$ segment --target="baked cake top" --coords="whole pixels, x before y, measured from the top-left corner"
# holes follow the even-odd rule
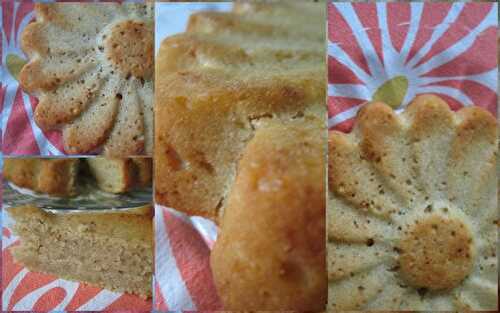
[[[66,152],[72,154],[84,154],[102,150],[103,154],[114,156],[126,156],[152,153],[152,97],[153,53],[154,49],[153,34],[153,8],[152,4],[82,3],[35,4],[36,21],[28,25],[22,35],[21,45],[30,60],[23,68],[20,74],[20,83],[26,91],[40,98],[34,117],[37,124],[43,129],[62,128],[64,147]]]
[[[467,107],[453,113],[444,101],[434,95],[418,96],[400,116],[388,106],[380,102],[369,103],[359,112],[354,130],[349,134],[332,131],[329,138],[329,203],[327,212],[328,232],[329,308],[336,309],[471,310],[497,309],[497,237],[498,221],[496,160],[497,150],[497,121],[490,113],[478,107]]]

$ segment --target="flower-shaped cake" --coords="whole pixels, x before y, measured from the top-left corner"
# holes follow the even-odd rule
[[[24,89],[39,98],[34,117],[37,124],[43,129],[62,129],[65,152],[72,154],[82,154],[97,152],[112,156],[124,156],[151,153],[153,125],[152,106],[153,85],[152,81],[153,69],[153,8],[152,4],[82,3],[59,3],[57,4],[39,4],[35,5],[36,21],[27,26],[22,36],[22,48],[30,59],[20,73],[20,82]]]
[[[424,95],[416,98],[402,114],[398,115],[387,105],[377,102],[367,104],[358,115],[354,131],[349,134],[332,131],[329,138],[329,176],[328,237],[329,308],[334,309],[474,310],[495,310],[497,306],[497,231],[498,223],[496,159],[497,149],[497,121],[491,114],[479,107],[467,107],[453,113],[444,101],[435,96]]]

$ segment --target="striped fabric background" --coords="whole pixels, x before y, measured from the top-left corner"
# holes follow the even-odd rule
[[[328,3],[328,91],[329,127],[346,132],[351,129],[357,112],[364,102],[373,99],[375,95],[382,95],[382,99],[391,100],[400,96],[403,100],[393,104],[394,108],[401,110],[418,94],[431,93],[443,97],[454,110],[470,104],[480,105],[496,115],[497,99],[497,51],[498,3],[424,3],[420,2],[408,3],[342,3]],[[402,94],[388,94],[382,89],[386,82]]]

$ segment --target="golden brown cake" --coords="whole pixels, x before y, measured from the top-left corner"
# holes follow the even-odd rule
[[[430,94],[416,97],[401,115],[397,115],[389,106],[379,102],[369,103],[360,111],[353,131],[349,134],[332,131],[329,137],[329,198],[327,215],[328,229],[328,241],[327,245],[329,288],[329,310],[417,310],[445,311],[496,310],[498,305],[497,238],[498,227],[497,182],[497,121],[490,113],[478,107],[467,107],[453,113],[442,99]]]
[[[35,158],[13,159],[8,158],[4,160],[3,174],[5,179],[10,181],[17,185],[17,186],[33,190],[37,192],[60,196],[73,196],[77,194],[76,184],[77,186],[77,177],[79,169],[79,159],[39,159]]]
[[[146,298],[151,297],[151,285],[153,266],[153,242],[152,213],[151,207],[145,207],[123,213],[112,212],[102,213],[76,213],[54,214],[47,213],[33,206],[25,206],[8,209],[10,215],[15,221],[13,229],[14,233],[20,237],[21,245],[11,248],[15,260],[21,263],[33,271],[48,273],[64,279],[79,281],[114,291],[131,293]]]
[[[327,289],[324,240],[326,126],[325,93],[325,4],[306,3],[236,3],[232,12],[198,12],[190,17],[186,32],[164,39],[155,62],[155,202],[187,213],[210,218],[221,224],[220,233],[211,257],[211,264],[218,293],[226,310],[320,310],[325,308]]]
[[[39,98],[34,117],[37,124],[43,129],[62,129],[65,152],[71,154],[88,154],[95,151],[100,151],[109,156],[127,156],[152,153],[153,132],[152,93],[153,55],[153,4],[81,3],[53,3],[51,4],[35,4],[36,21],[28,25],[22,34],[21,45],[29,60],[20,73],[20,83],[25,90]]]
[[[324,34],[325,20],[324,4],[310,3],[301,18],[294,22],[280,17],[287,12],[294,16],[302,15],[293,4],[245,4],[245,9],[237,5],[233,13],[201,12],[191,16],[187,32],[163,40],[156,60],[155,113],[156,122],[155,141],[155,200],[159,203],[192,214],[216,219],[223,208],[236,175],[238,162],[246,145],[266,120],[274,120],[286,123],[294,120],[325,119],[325,47],[323,37],[317,34]],[[307,34],[302,33],[303,27],[315,29]]]
[[[266,127],[260,128],[246,146],[238,166],[239,170],[229,196],[221,223],[221,230],[211,255],[211,264],[215,283],[225,308],[229,310],[255,309],[262,310],[291,310],[316,312],[324,309],[326,301],[327,282],[325,256],[325,200],[326,130],[312,121],[282,122],[271,121]]]
[[[151,185],[151,159],[133,158],[118,159],[116,158],[105,158],[97,157],[85,159],[89,167],[90,172],[95,179],[99,188],[102,190],[113,193],[121,193],[129,191],[137,187],[143,187]]]
[[[134,189],[151,186],[152,166],[152,162],[151,158],[113,158],[96,157],[92,158],[80,159],[75,158],[69,159],[20,158],[14,158],[5,159],[3,172],[6,179],[18,186],[34,190],[34,191],[51,195],[68,197],[77,195],[79,191],[77,187],[81,184],[85,175],[85,169],[88,168],[93,180],[101,190],[113,193],[122,193],[130,191]],[[83,167],[83,171],[79,169]]]

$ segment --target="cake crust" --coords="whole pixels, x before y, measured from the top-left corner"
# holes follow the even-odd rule
[[[325,181],[326,148],[323,143],[326,139],[326,130],[309,121],[283,124],[279,122],[271,123],[268,127],[258,130],[246,147],[239,165],[239,170],[225,209],[221,225],[221,231],[211,255],[211,265],[216,286],[227,310],[295,310],[312,311],[325,309],[327,287],[324,238],[325,234]]]
[[[327,213],[328,235],[327,245],[329,288],[328,308],[336,310],[383,309],[423,310],[495,310],[498,304],[497,293],[497,191],[496,161],[497,149],[497,121],[490,113],[479,107],[467,107],[453,113],[443,100],[434,95],[423,95],[415,98],[402,114],[398,115],[387,105],[377,102],[368,103],[359,111],[354,129],[350,134],[333,131],[329,133],[329,157],[328,166],[329,196]]]

